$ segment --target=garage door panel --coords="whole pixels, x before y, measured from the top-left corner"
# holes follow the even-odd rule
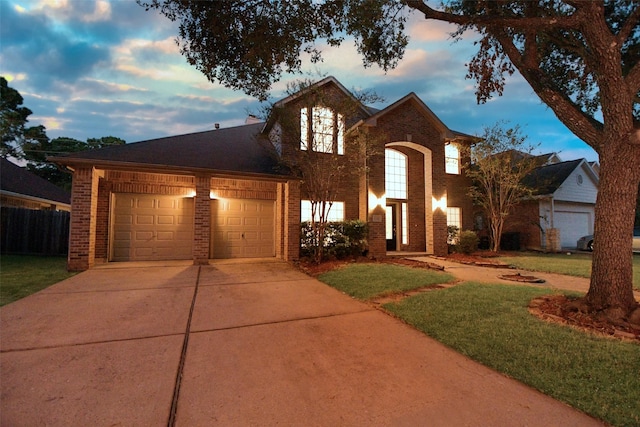
[[[572,248],[576,247],[577,240],[581,237],[592,233],[592,216],[589,212],[571,211],[556,211],[554,214],[554,226],[560,230],[560,238],[562,247]]]
[[[113,215],[114,219],[112,249],[112,260],[117,261],[150,260],[187,259],[192,257],[193,237],[193,199],[179,196],[149,195],[116,194]]]
[[[275,205],[273,201],[259,200],[226,199],[215,201],[212,207],[212,223],[214,227],[212,235],[212,253],[214,258],[261,257],[271,257],[275,255],[274,234],[274,217]]]

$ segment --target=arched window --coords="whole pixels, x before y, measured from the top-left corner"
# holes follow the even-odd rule
[[[407,158],[405,155],[398,151],[390,149],[385,149],[385,176],[386,198],[399,199],[407,199]]]

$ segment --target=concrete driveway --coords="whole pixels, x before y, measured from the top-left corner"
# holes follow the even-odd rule
[[[90,270],[2,308],[0,355],[1,395],[0,420],[1,426],[213,426],[292,426],[387,425],[410,426],[594,426],[603,424],[571,408],[465,358],[393,318],[352,299],[278,261],[260,260],[251,262],[217,262],[204,268],[183,263],[139,264],[113,264]]]

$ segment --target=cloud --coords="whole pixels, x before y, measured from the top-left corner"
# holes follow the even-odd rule
[[[105,47],[84,41],[57,28],[49,17],[36,13],[18,12],[3,0],[0,4],[0,14],[2,18],[0,34],[3,46],[0,58],[8,73],[24,73],[36,89],[45,89],[55,80],[71,82],[89,73],[109,58],[109,51]]]

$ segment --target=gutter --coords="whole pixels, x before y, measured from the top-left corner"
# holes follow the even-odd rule
[[[32,196],[20,193],[17,193],[5,190],[0,190],[0,194],[6,196],[29,200],[30,201],[35,201],[35,202],[48,204],[56,206],[65,207],[70,209],[71,205],[64,202],[41,198],[40,197]]]
[[[295,178],[291,176],[283,175],[275,175],[247,172],[228,171],[213,169],[193,167],[152,164],[148,164],[129,162],[109,161],[102,160],[98,161],[91,159],[82,159],[62,157],[47,157],[48,161],[64,166],[73,171],[75,166],[88,166],[100,169],[104,169],[139,172],[142,171],[154,173],[164,173],[171,172],[178,175],[188,175],[209,174],[216,177],[227,178],[251,178],[269,181],[281,182],[285,182]]]

